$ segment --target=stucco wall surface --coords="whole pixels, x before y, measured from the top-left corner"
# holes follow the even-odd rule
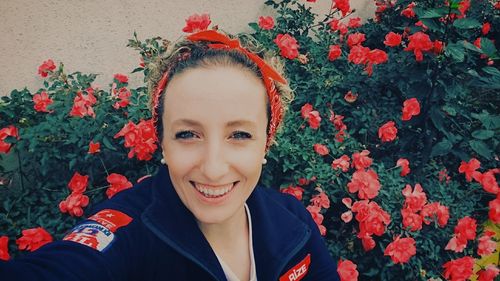
[[[182,35],[182,31],[187,17],[195,13],[209,13],[213,24],[217,24],[227,32],[234,33],[249,30],[247,24],[258,19],[259,15],[272,15],[272,10],[265,6],[264,1],[232,0],[189,1],[175,0],[42,0],[0,0],[0,60],[3,64],[0,68],[0,95],[7,95],[12,90],[27,87],[33,92],[42,86],[42,79],[37,74],[37,68],[45,60],[52,58],[56,63],[63,62],[67,72],[80,71],[84,73],[95,73],[99,75],[95,83],[102,88],[107,88],[115,72],[127,74],[139,64],[139,53],[125,46],[135,30],[141,39],[159,36],[170,39],[175,39]],[[374,12],[373,0],[351,0],[351,6],[357,10],[356,15],[365,18],[370,17]],[[332,0],[319,0],[315,3],[308,3],[316,13],[325,14],[329,9]],[[142,85],[141,74],[131,74],[130,79],[130,87]]]

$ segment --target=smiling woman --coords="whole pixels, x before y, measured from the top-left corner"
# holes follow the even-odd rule
[[[152,70],[149,75],[153,121],[157,130],[163,158],[158,174],[116,195],[99,206],[93,216],[78,225],[60,241],[48,244],[29,255],[0,265],[1,280],[164,280],[166,276],[170,280],[338,280],[335,262],[329,254],[316,224],[307,210],[293,197],[257,185],[265,161],[265,156],[283,119],[285,104],[290,92],[275,60],[265,60],[242,46],[241,42],[217,31],[210,30],[195,33],[172,45],[157,62],[148,66]]]

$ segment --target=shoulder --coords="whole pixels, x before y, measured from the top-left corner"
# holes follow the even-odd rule
[[[261,186],[257,186],[254,193],[257,199],[267,203],[266,204],[270,209],[278,208],[286,210],[304,222],[308,222],[310,218],[310,215],[301,201],[289,194],[283,193],[273,189]]]
[[[130,188],[122,191],[116,194],[111,198],[103,201],[95,206],[89,210],[88,215],[90,216],[101,211],[106,209],[110,209],[117,210],[123,212],[132,217],[139,217],[144,209],[151,204],[153,195],[152,194],[154,177],[151,176],[142,180],[141,182],[137,183]]]

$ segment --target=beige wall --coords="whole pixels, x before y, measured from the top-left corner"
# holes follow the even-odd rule
[[[96,83],[104,89],[111,80],[114,73],[128,73],[139,64],[139,53],[125,46],[135,30],[141,39],[157,36],[174,39],[181,35],[185,20],[190,14],[207,12],[211,15],[212,23],[217,24],[223,29],[233,33],[248,30],[247,23],[255,20],[261,15],[270,15],[271,11],[264,5],[264,1],[232,0],[186,1],[182,0],[48,0],[0,0],[0,60],[2,64],[0,71],[0,95],[7,95],[11,90],[26,87],[35,92],[42,84],[42,80],[37,74],[37,68],[45,59],[52,58],[56,63],[63,62],[67,72],[77,71],[100,74]],[[363,17],[372,16],[374,8],[371,0],[351,0],[351,5],[358,10],[357,14]],[[332,0],[317,0],[317,4],[304,1],[317,12],[323,14],[328,12]],[[131,87],[141,85],[140,74],[131,75]]]

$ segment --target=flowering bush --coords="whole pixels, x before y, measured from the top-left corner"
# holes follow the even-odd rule
[[[254,29],[253,37],[265,47],[283,57],[290,84],[295,91],[296,98],[290,106],[277,146],[272,147],[262,177],[263,184],[278,188],[303,202],[326,240],[332,255],[339,259],[338,270],[342,280],[466,280],[477,270],[479,280],[492,280],[500,273],[495,265],[481,264],[473,268],[479,258],[495,254],[498,237],[495,233],[500,222],[500,203],[498,183],[498,131],[500,127],[497,92],[500,88],[499,54],[492,38],[498,38],[500,4],[486,1],[403,1],[375,0],[378,9],[373,20],[354,18],[348,0],[333,0],[330,11],[322,19],[309,8],[315,1],[284,0],[265,2],[277,11],[275,16],[262,16],[249,25]],[[6,259],[18,254],[18,250],[33,250],[62,236],[90,206],[127,188],[154,172],[160,157],[147,106],[146,87],[130,89],[127,75],[116,74],[109,87],[101,88],[93,83],[95,76],[78,73],[65,74],[63,65],[47,59],[38,69],[40,76],[45,79],[43,87],[34,93],[15,90],[0,102],[0,151],[1,155],[0,225],[0,259]],[[133,72],[148,74],[148,63],[164,51],[169,42],[157,37],[140,42],[135,35],[128,45],[141,53],[141,63]],[[190,16],[182,30],[189,33],[209,28],[211,21],[208,14]],[[488,227],[483,227],[488,218],[492,221]]]

